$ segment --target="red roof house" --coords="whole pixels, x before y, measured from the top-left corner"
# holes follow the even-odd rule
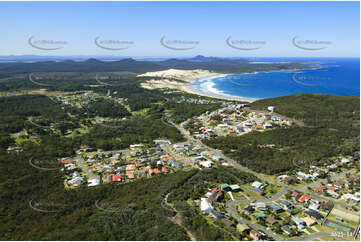
[[[158,174],[162,172],[157,168],[153,169],[149,169],[148,171],[149,175]]]
[[[112,179],[113,182],[118,182],[122,180],[123,178],[123,176],[121,175],[115,175],[117,176],[113,176]]]
[[[64,164],[65,163],[73,162],[72,161],[74,160],[71,158],[65,158],[60,161]]]
[[[302,202],[306,202],[310,200],[310,198],[305,194],[303,194],[298,200],[298,201],[304,203]]]

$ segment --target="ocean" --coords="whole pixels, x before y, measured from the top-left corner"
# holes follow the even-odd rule
[[[329,94],[345,96],[360,96],[360,58],[256,58],[249,61],[256,63],[268,63],[298,61],[305,63],[322,65],[322,69],[310,70],[275,72],[265,72],[231,75],[221,75],[195,80],[191,85],[191,89],[204,94],[221,97],[230,98],[245,98],[253,100],[276,97],[301,93]]]

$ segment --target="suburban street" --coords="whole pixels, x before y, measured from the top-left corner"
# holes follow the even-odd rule
[[[247,168],[239,164],[234,160],[230,158],[225,156],[222,151],[211,148],[204,144],[200,141],[190,136],[185,129],[174,123],[170,121],[167,121],[180,131],[182,135],[186,138],[188,142],[199,145],[199,146],[211,151],[214,152],[215,155],[223,157],[223,159],[234,167],[242,171],[250,173],[254,175],[260,179],[266,181],[271,184],[281,187],[281,191],[274,196],[270,198],[266,199],[260,199],[256,201],[261,202],[271,202],[277,200],[289,191],[295,191],[303,193],[308,193],[311,198],[317,198],[317,199],[329,201],[329,199],[309,191],[306,187],[316,187],[326,180],[320,180],[306,185],[302,187],[297,189],[277,182]],[[240,223],[245,224],[252,228],[256,230],[260,230],[270,237],[274,239],[279,241],[284,239],[278,235],[269,230],[265,227],[245,220],[237,215],[235,211],[235,206],[241,202],[250,202],[249,198],[242,200],[235,200],[227,203],[227,208],[226,209],[229,214]],[[332,234],[325,232],[318,232],[300,237],[293,240],[310,240],[325,236],[332,236]],[[337,174],[331,178],[342,178],[347,174],[356,171],[354,169]],[[332,201],[333,203],[338,204],[345,207],[346,205],[344,203],[336,201]],[[337,239],[340,240],[346,240],[343,238],[334,237]],[[163,123],[165,121],[162,119]]]
[[[87,174],[88,178],[88,179],[92,179],[97,178],[95,179],[100,179],[100,176],[98,176],[94,174],[88,169],[87,165],[84,160],[81,156],[82,155],[78,155],[76,158],[77,162],[78,161],[77,163],[86,174]]]
[[[223,159],[234,167],[242,171],[247,172],[254,175],[260,179],[268,182],[268,183],[276,185],[282,188],[282,192],[285,194],[288,190],[295,191],[303,193],[306,193],[312,197],[315,198],[327,201],[330,201],[330,199],[319,195],[314,192],[307,189],[308,186],[313,187],[320,185],[323,180],[313,182],[304,186],[299,188],[295,188],[275,181],[266,177],[261,174],[239,164],[234,160],[226,156],[219,150],[210,147],[204,144],[200,141],[190,136],[185,129],[174,123],[170,121],[167,121],[180,131],[183,135],[189,142],[194,143],[200,146],[213,152],[215,155],[223,157]],[[352,169],[354,170],[347,171],[336,175],[332,178],[340,178],[346,176],[346,174],[356,170]],[[338,201],[331,200],[332,202],[341,206],[346,207],[346,204]],[[281,196],[284,194],[280,195]]]

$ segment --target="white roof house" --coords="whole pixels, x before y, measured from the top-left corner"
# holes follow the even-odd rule
[[[274,106],[268,106],[267,109],[268,111],[273,112],[274,112]]]
[[[314,203],[310,204],[311,205],[307,208],[317,211],[319,209],[320,205],[319,204],[315,204]]]
[[[205,214],[208,214],[214,210],[213,206],[211,204],[207,198],[201,198],[201,202],[200,207],[201,211]]]
[[[93,179],[88,179],[88,187],[96,186],[100,184],[100,180],[96,178],[91,178]]]
[[[352,194],[349,193],[347,194],[342,195],[342,199],[346,199],[344,200],[349,199],[350,199],[356,202],[359,202],[360,200],[361,199],[357,197]]]
[[[341,163],[349,163],[350,161],[350,160],[344,157],[341,159]]]
[[[262,188],[263,184],[261,182],[255,181],[250,185],[253,187],[258,188]]]
[[[202,161],[204,162],[200,162],[199,164],[204,167],[209,168],[211,168],[212,167],[214,163],[210,161]]]
[[[72,179],[68,182],[71,184],[75,186],[79,186],[83,181],[81,177],[76,177]]]
[[[217,160],[215,161],[220,161],[224,159],[220,156],[215,155],[211,157],[213,158],[211,159]]]
[[[335,198],[339,198],[341,196],[339,194],[331,190],[327,190],[327,193],[333,197]]]
[[[313,177],[312,176],[308,174],[306,174],[302,172],[298,171],[296,174],[300,176],[305,179],[309,179]]]

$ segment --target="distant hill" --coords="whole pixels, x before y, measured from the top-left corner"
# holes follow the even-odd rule
[[[18,74],[38,72],[83,72],[87,73],[98,72],[127,71],[138,73],[143,73],[151,71],[159,71],[172,68],[177,69],[185,69],[189,70],[194,69],[203,69],[223,73],[239,73],[253,71],[265,71],[287,69],[305,69],[310,68],[310,65],[305,65],[299,62],[287,63],[276,63],[270,64],[256,63],[251,63],[243,59],[231,59],[215,57],[206,57],[198,55],[192,58],[186,59],[170,59],[159,61],[140,61],[129,58],[113,61],[104,61],[93,58],[78,62],[67,59],[60,61],[44,61],[28,63],[22,62],[4,63],[0,63],[0,75],[13,74]]]

